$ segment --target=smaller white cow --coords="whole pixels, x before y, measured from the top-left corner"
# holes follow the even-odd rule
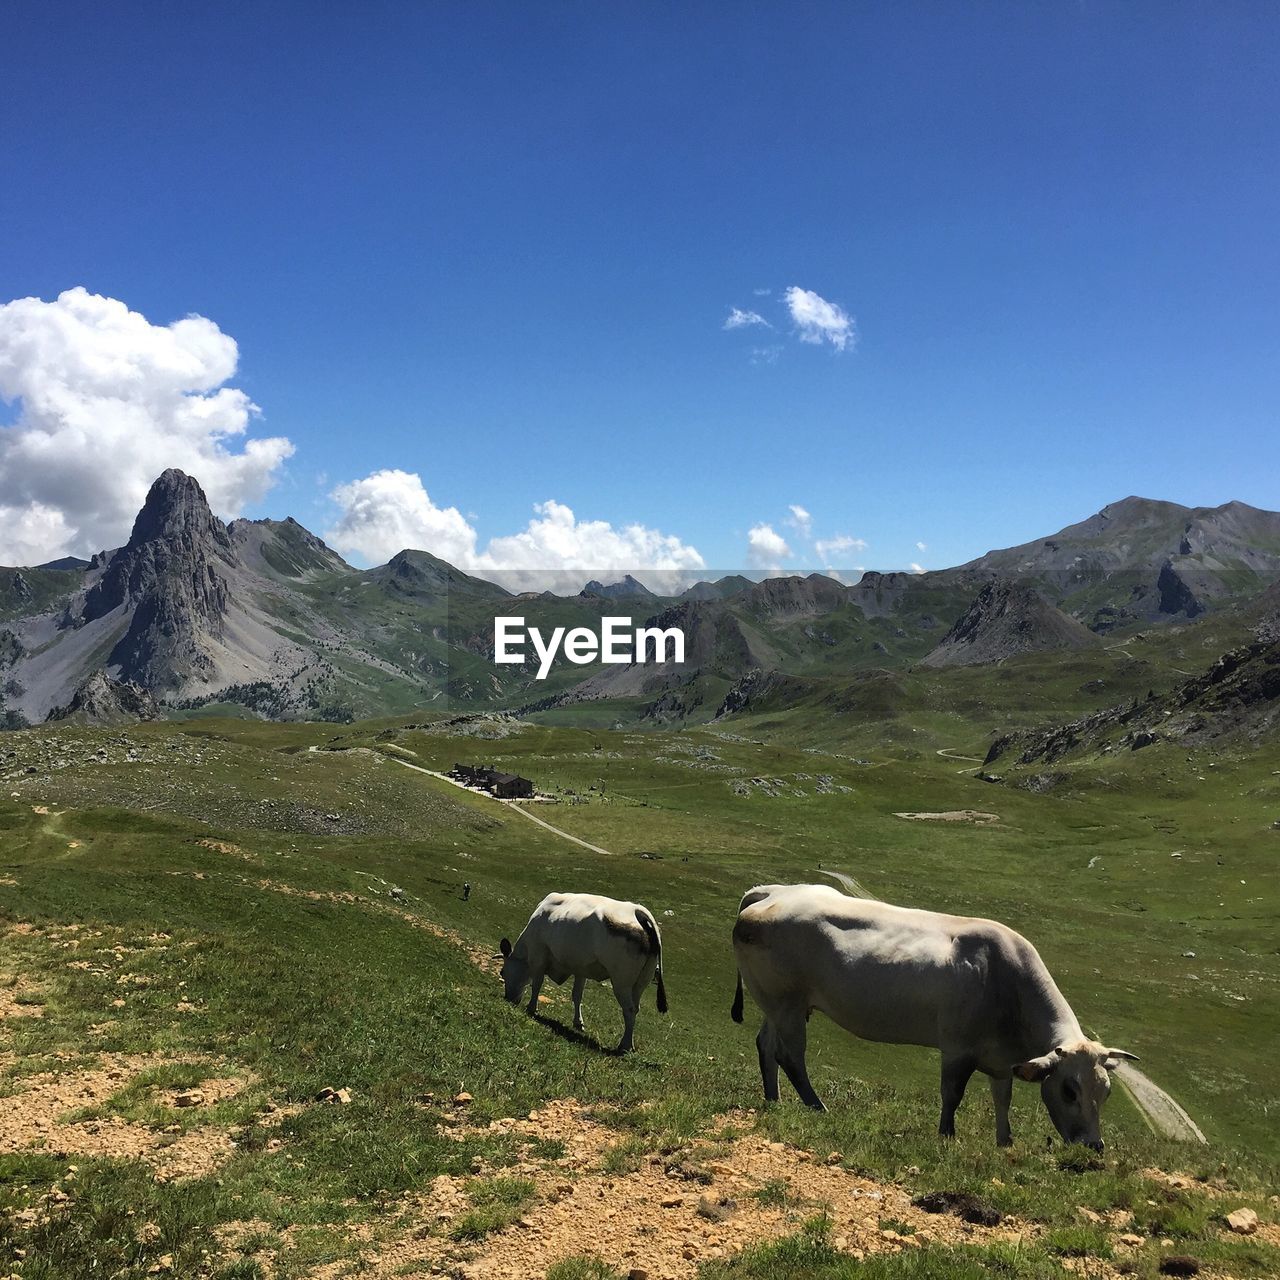
[[[505,936],[500,942],[505,997],[511,1004],[519,1004],[526,986],[530,987],[528,1013],[536,1015],[541,987],[546,977],[559,984],[573,977],[574,1030],[583,1031],[582,998],[587,980],[611,983],[624,1017],[624,1032],[616,1050],[621,1054],[633,1049],[635,1019],[642,994],[656,975],[658,1012],[666,1013],[668,1008],[663,979],[661,936],[653,914],[642,905],[592,894],[552,893],[542,900],[513,946]]]
[[[733,933],[739,976],[732,1017],[743,1020],[743,982],[765,1016],[756,1042],[766,1101],[777,1101],[780,1065],[807,1106],[825,1110],[810,1082],[805,1065],[806,1022],[817,1008],[846,1030],[869,1041],[936,1047],[942,1054],[940,1135],[954,1136],[954,1115],[974,1071],[988,1075],[995,1106],[998,1144],[1010,1143],[1009,1108],[1014,1077],[1039,1084],[1050,1118],[1065,1141],[1083,1143],[1101,1152],[1100,1109],[1110,1090],[1109,1072],[1132,1054],[1088,1039],[1034,947],[1014,930],[994,921],[908,909],[845,895],[826,885],[769,885],[750,889],[742,900]]]

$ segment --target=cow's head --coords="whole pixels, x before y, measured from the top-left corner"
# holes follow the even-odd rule
[[[1136,1059],[1135,1055],[1123,1050],[1108,1048],[1093,1040],[1080,1040],[1057,1046],[1047,1054],[1015,1065],[1012,1073],[1026,1081],[1040,1083],[1042,1097],[1054,1125],[1065,1142],[1083,1144],[1101,1153],[1104,1146],[1100,1131],[1100,1111],[1111,1089],[1110,1073],[1118,1066],[1121,1059]]]
[[[499,951],[503,959],[500,975],[504,985],[504,998],[513,1005],[519,1003],[529,979],[529,969],[526,961],[517,957],[508,938],[504,937],[500,940]]]

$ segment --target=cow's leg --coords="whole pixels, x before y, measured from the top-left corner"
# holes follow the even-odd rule
[[[807,1019],[803,1012],[785,1015],[775,1022],[775,1039],[777,1060],[804,1104],[817,1111],[826,1111],[825,1107],[812,1085],[807,1074],[805,1058],[807,1038]]]
[[[540,970],[534,970],[531,975],[530,995],[526,1011],[531,1015],[536,1015],[538,1011],[538,1002],[545,976],[544,972]]]
[[[617,1047],[617,1053],[629,1053],[634,1048],[634,1029],[637,1011],[637,1006],[631,986],[625,986],[620,982],[615,980],[612,985],[623,1014],[624,1026],[623,1036]]]
[[[989,1082],[995,1109],[996,1125],[996,1137],[998,1146],[1008,1146],[1012,1144],[1009,1113],[1013,1087],[1012,1077],[1001,1079],[992,1077]]]
[[[756,1039],[759,1063],[764,1093],[766,1102],[775,1103],[779,1101],[778,1066],[774,1043],[773,1030],[767,1019],[761,1026]]]
[[[575,1030],[580,1032],[584,1030],[584,1025],[582,1015],[582,1001],[585,989],[586,979],[585,974],[575,977],[572,993],[573,1009],[573,1026]]]
[[[964,1059],[944,1059],[942,1064],[941,1081],[942,1106],[939,1127],[939,1134],[944,1137],[954,1137],[955,1131],[954,1119],[956,1111],[962,1099],[969,1080],[975,1068],[970,1060]]]

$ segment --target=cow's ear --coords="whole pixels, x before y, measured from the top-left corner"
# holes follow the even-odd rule
[[[512,950],[512,946],[508,938],[504,937],[500,940],[499,949],[500,953],[504,958],[510,956]]]
[[[1037,1082],[1043,1080],[1049,1073],[1057,1061],[1057,1054],[1051,1053],[1015,1065],[1012,1069],[1014,1075],[1027,1082]]]
[[[1110,1072],[1118,1067],[1120,1060],[1140,1061],[1139,1056],[1121,1049],[1109,1048],[1104,1051],[1103,1067]]]

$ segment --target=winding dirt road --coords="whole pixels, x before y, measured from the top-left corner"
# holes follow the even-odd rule
[[[539,817],[520,804],[495,797],[487,797],[511,811],[518,813],[522,816],[565,840],[604,856],[611,857],[615,856],[611,851],[570,834]],[[446,774],[426,768],[384,753],[384,757],[404,767],[427,775],[474,794],[486,795],[468,787]]]

